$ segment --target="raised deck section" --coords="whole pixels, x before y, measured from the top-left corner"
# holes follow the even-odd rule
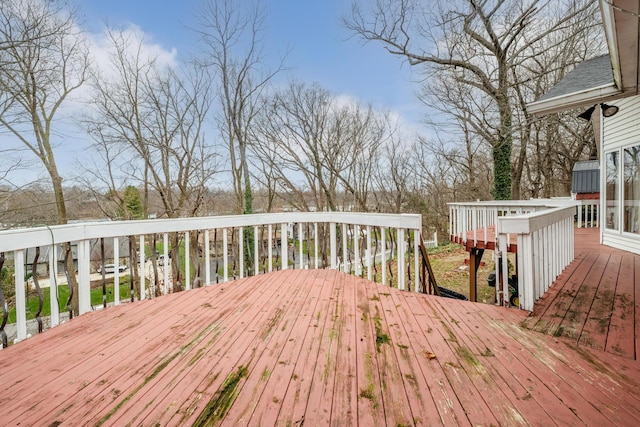
[[[575,229],[575,250],[576,258],[556,280],[549,290],[536,304],[531,318],[527,319],[525,325],[536,331],[559,337],[566,337],[580,345],[599,349],[614,354],[637,360],[640,352],[640,341],[637,336],[640,330],[640,256],[635,254],[599,244],[599,229]]]
[[[471,230],[466,232],[466,238],[462,239],[455,235],[449,236],[452,242],[460,244],[464,246],[466,251],[470,253],[473,249],[496,250],[496,239],[495,226],[488,227],[476,230]],[[507,246],[507,252],[517,253],[517,235],[511,236]]]
[[[332,270],[287,270],[89,313],[0,352],[0,402],[2,425],[205,425],[411,425],[638,425],[640,421],[640,363],[584,347],[518,327],[528,313],[517,310],[400,291]]]

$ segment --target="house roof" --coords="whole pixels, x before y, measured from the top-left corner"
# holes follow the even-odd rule
[[[609,54],[588,60],[579,65],[546,94],[528,105],[530,113],[539,115],[552,113],[579,107],[589,106],[610,100],[638,94],[638,83],[640,75],[639,34],[639,25],[640,0],[599,0],[603,23]]]
[[[533,113],[548,113],[581,106],[594,104],[607,97],[621,93],[614,81],[610,55],[607,54],[590,59],[579,64],[557,84],[535,102],[529,104],[529,111]]]
[[[556,85],[537,101],[543,101],[576,93],[614,85],[610,56],[606,54],[585,61],[577,65],[574,70],[569,73]]]

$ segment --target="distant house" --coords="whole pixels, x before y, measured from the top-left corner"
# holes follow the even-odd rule
[[[37,260],[36,272],[41,276],[50,276],[49,255],[50,257],[51,246],[43,246],[40,250]],[[102,258],[100,241],[97,239],[90,239],[90,246],[91,249],[90,256],[92,263],[92,272],[98,271]],[[119,250],[120,264],[126,264],[125,260],[129,255],[129,247],[128,238],[124,237],[119,240]],[[32,266],[36,258],[36,248],[27,248],[25,251],[25,264],[27,265],[26,272],[32,273]],[[104,243],[105,263],[113,263],[113,239],[105,239]],[[65,252],[61,245],[58,245],[56,249],[57,255],[57,265],[58,273],[64,272],[64,264]],[[72,243],[71,248],[71,256],[74,262],[75,267],[77,268],[77,246]]]
[[[580,117],[591,120],[599,149],[598,158],[600,172],[600,210],[602,218],[600,232],[602,244],[640,254],[640,93],[638,84],[640,80],[639,31],[640,2],[636,0],[599,0],[609,54],[591,59],[580,64],[553,88],[539,99],[529,105],[529,111],[540,116],[573,108],[585,108]]]

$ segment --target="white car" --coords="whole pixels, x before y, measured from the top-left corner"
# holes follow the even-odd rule
[[[115,271],[115,265],[113,264],[107,264],[105,265],[100,267],[97,271],[101,273],[104,266],[104,272],[108,274],[110,273],[114,273]],[[127,265],[119,265],[118,268],[119,272],[123,272],[127,269]]]

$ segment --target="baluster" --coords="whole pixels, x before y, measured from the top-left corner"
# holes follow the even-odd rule
[[[160,295],[159,290],[159,278],[157,264],[157,237],[156,233],[153,233],[152,236],[150,252],[151,252],[151,260],[153,275],[153,290],[150,289],[150,296],[156,296],[156,297]]]
[[[373,227],[372,229],[374,240],[374,250],[372,255],[373,265],[372,264],[373,272],[373,281],[377,282],[378,278],[377,279],[378,270],[376,260],[378,254],[379,244],[379,231],[378,227]]]
[[[106,282],[105,261],[104,238],[100,238],[101,263],[102,282],[103,300],[103,308],[107,308],[106,289]],[[117,269],[117,265],[113,266]]]
[[[190,257],[190,232],[186,231],[184,234],[185,244],[185,289],[188,290],[192,288],[190,266],[191,262]]]
[[[134,287],[135,269],[136,271],[134,260],[134,246],[133,248],[134,236],[128,236],[129,252],[129,259],[130,273],[129,277],[130,287],[130,301],[134,303],[135,297],[135,290],[134,292],[135,286]]]
[[[222,246],[223,254],[223,282],[227,282],[228,280],[228,265],[229,267],[228,260],[228,230],[227,228],[223,228],[223,242]]]
[[[304,237],[302,223],[298,223],[298,236],[299,252],[298,250],[299,256],[299,268],[303,270],[303,253],[304,247],[303,243],[304,241]],[[308,233],[308,222],[306,225],[307,231],[307,235]],[[294,254],[295,252],[295,244],[294,246]],[[294,264],[294,269],[295,267],[295,262]]]
[[[233,281],[237,278],[236,270],[237,266],[237,256],[235,243],[235,238],[236,228],[232,226],[231,231],[231,242],[230,246],[232,258],[232,263],[231,270]]]
[[[146,298],[145,283],[146,279],[145,262],[145,240],[144,235],[140,235],[139,240],[139,300],[143,300]]]
[[[262,249],[262,255],[261,260],[262,270],[263,274],[267,272],[268,266],[268,254],[270,251],[267,246],[268,246],[268,241],[270,241],[270,237],[265,237],[265,227],[264,223],[260,228],[260,245]],[[268,228],[267,231],[268,233]]]
[[[282,223],[280,229],[281,262],[280,261],[281,270],[285,270],[288,269],[288,223]]]
[[[218,275],[219,267],[218,244],[217,233],[219,232],[218,231],[217,227],[214,231],[214,250],[215,266],[216,284],[220,283],[219,282],[219,273]]]
[[[260,273],[259,263],[260,265],[260,243],[262,236],[258,234],[258,226],[254,224],[253,229],[253,275],[256,276]],[[247,251],[248,253],[251,249],[250,240],[247,240]],[[248,233],[247,234],[247,239],[249,238]]]
[[[343,242],[343,261],[344,265],[343,267],[343,271],[350,274],[351,270],[350,251],[348,245],[348,238],[350,227],[346,224],[342,224],[342,228],[343,234],[342,238]]]
[[[195,242],[195,257],[194,261],[195,269],[195,273],[192,288],[196,289],[202,287],[201,267],[202,253],[200,249],[200,234],[201,234],[200,230],[196,230],[195,233],[194,244]]]
[[[381,283],[386,285],[386,269],[387,259],[386,252],[387,254],[386,243],[386,239],[387,231],[386,227],[380,227],[381,247]]]
[[[337,258],[337,242],[336,227],[336,223],[333,222],[329,224],[330,244],[330,269],[338,269]],[[327,259],[323,252],[323,261]],[[326,236],[323,232],[323,238]]]
[[[170,258],[169,237],[168,233],[163,233],[163,273],[164,293],[165,295],[169,294],[170,290],[173,290],[173,285],[169,287],[170,282],[169,277],[170,270],[172,267],[172,262]],[[172,276],[172,283],[173,281],[173,274]]]
[[[5,331],[5,327],[8,319],[8,312],[9,314],[8,305],[4,293],[2,284],[1,282],[4,262],[5,260],[5,253],[1,251],[0,256],[0,303],[2,306],[2,321],[0,324],[0,336],[2,340],[2,348],[8,347],[8,339],[7,335]]]
[[[307,269],[311,269],[311,247],[312,241],[310,228],[311,224],[307,222],[305,225],[305,231],[306,235],[304,239],[306,243],[306,265],[303,260],[302,262],[301,260],[301,265],[306,266]]]
[[[367,278],[370,282],[372,280],[372,276],[373,270],[372,272],[371,250],[371,226],[366,226],[366,255],[365,253],[366,259]]]
[[[38,333],[41,333],[43,330],[43,324],[41,316],[44,301],[42,291],[39,284],[38,279],[37,263],[40,253],[40,248],[39,246],[35,248],[35,254],[32,266],[32,277],[34,284],[38,297],[38,310],[35,316],[38,324]],[[28,301],[28,294],[27,299]]]
[[[360,232],[361,230],[359,225],[353,225],[353,252],[354,268],[354,272],[356,276],[361,276],[362,272],[362,255],[360,249]]]
[[[245,273],[244,269],[245,267],[245,256],[244,241],[245,237],[244,232],[244,227],[239,227],[238,249],[239,267],[239,278],[245,278]],[[246,246],[249,248],[249,245]]]
[[[253,263],[254,269],[254,274],[256,277],[259,273],[260,260],[259,255],[259,249],[261,242],[262,234],[258,232],[258,226],[253,226],[253,246],[254,256]],[[250,249],[250,245],[248,243],[247,251],[251,250]]]
[[[318,253],[318,241],[319,237],[318,232],[318,224],[314,222],[313,226],[313,230],[314,254],[314,268],[318,270],[318,258],[319,260]],[[310,257],[308,258],[309,264],[309,269],[311,265],[311,259]],[[310,250],[310,246],[309,246],[309,252]]]
[[[388,265],[389,277],[389,283],[388,281],[389,286],[393,286],[393,282],[394,276],[392,267],[392,263],[394,255],[394,249],[398,249],[396,247],[396,240],[394,237],[394,230],[396,229],[389,229],[390,251],[390,256]]]
[[[49,256],[50,285],[50,326],[53,327],[59,325],[60,321],[59,311],[58,290],[57,276],[58,274],[58,256],[57,245],[52,243],[50,247]]]
[[[273,229],[272,224],[268,224],[268,243],[267,241],[268,248],[268,271],[271,272],[273,271]]]
[[[69,293],[68,299],[66,303],[66,307],[69,312],[69,320],[73,320],[73,307],[72,300],[74,296],[74,288],[72,285],[70,274],[71,274],[68,269],[69,261],[71,254],[71,245],[67,241],[66,248],[64,260],[64,268],[65,274],[67,281]]]
[[[204,256],[205,281],[205,286],[211,285],[210,252],[210,234],[209,230],[204,230],[204,247],[205,251]]]
[[[420,267],[419,250],[420,239],[422,238],[421,234],[421,230],[416,229],[414,232],[414,244],[413,248],[414,258],[414,292],[420,292],[420,288],[419,271]]]
[[[119,238],[114,236],[113,241],[113,254],[114,262],[116,263],[116,267],[114,271],[113,292],[113,299],[114,305],[119,305],[120,301],[119,286],[120,288],[120,272],[119,267],[120,265]]]
[[[405,258],[406,250],[405,246],[406,244],[405,235],[405,230],[402,228],[397,228],[397,246],[398,250],[397,255],[397,261],[398,289],[405,290],[406,288],[405,284],[406,284],[404,269],[405,264],[406,260]]]
[[[407,237],[408,241],[407,246],[407,261],[406,265],[407,273],[407,285],[411,283],[412,280],[411,269],[412,247],[411,242],[412,242],[411,235],[412,235],[411,230],[407,229]],[[408,287],[406,288],[410,290],[410,286],[406,286]]]

